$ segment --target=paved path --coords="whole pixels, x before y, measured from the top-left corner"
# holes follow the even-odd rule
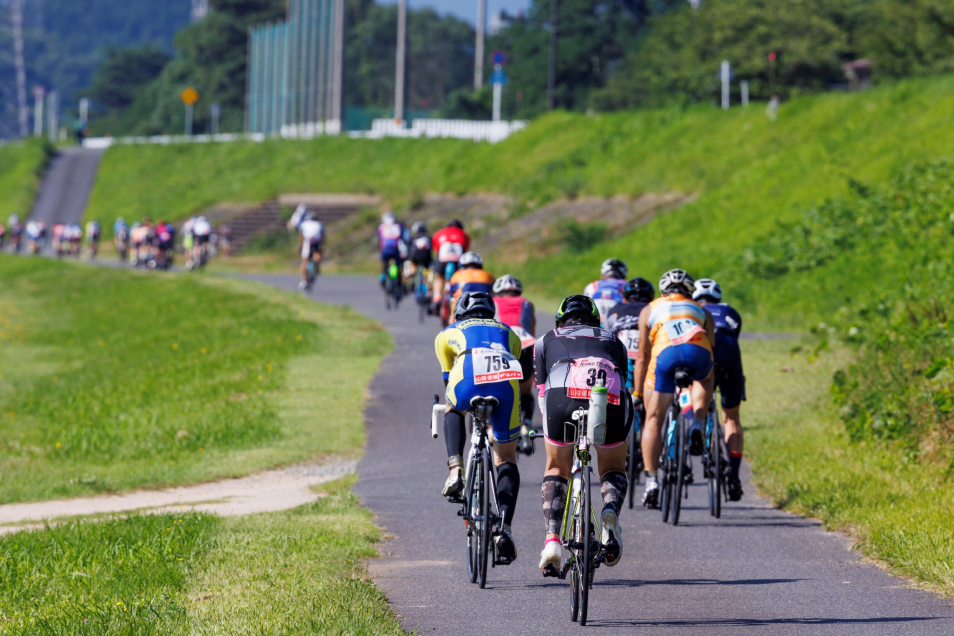
[[[859,559],[847,538],[822,530],[817,523],[774,509],[748,482],[744,502],[725,507],[721,521],[708,516],[704,484],[694,485],[680,527],[663,526],[657,513],[641,509],[623,512],[624,556],[617,568],[600,568],[592,594],[587,633],[624,634],[954,634],[954,606],[927,593],[906,588],[906,583]],[[514,527],[519,557],[511,566],[490,570],[486,591],[467,582],[463,524],[438,493],[446,475],[444,441],[430,439],[428,426],[431,396],[443,390],[432,346],[438,323],[418,324],[416,309],[411,303],[388,315],[375,281],[356,277],[319,277],[312,297],[326,302],[345,303],[385,323],[395,338],[396,350],[386,358],[370,389],[371,400],[366,412],[368,440],[366,456],[359,462],[356,492],[392,537],[382,548],[388,557],[371,563],[371,572],[407,628],[426,634],[578,634],[581,628],[570,622],[567,585],[541,576],[536,568],[544,528],[539,493],[543,467],[542,453],[520,461],[522,484]],[[292,290],[297,280],[292,276],[257,276],[258,280]]]
[[[29,218],[45,221],[50,228],[55,223],[65,223],[80,222],[95,181],[102,151],[72,147],[61,149],[53,159],[42,181],[38,195]]]

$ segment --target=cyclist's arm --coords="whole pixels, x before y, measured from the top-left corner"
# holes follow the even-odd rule
[[[544,353],[545,349],[544,342],[545,335],[538,339],[534,345],[534,381],[538,390],[538,404],[541,414],[545,415],[545,389],[547,378],[547,371]]]
[[[450,373],[454,366],[458,351],[450,341],[453,339],[457,344],[465,342],[465,335],[458,329],[448,328],[439,333],[435,341],[435,351],[442,370],[443,378],[446,387]]]
[[[537,323],[535,313],[535,309],[532,303],[530,303],[530,310],[531,316],[530,331],[531,335],[535,336]]]
[[[639,325],[638,348],[637,355],[634,366],[634,376],[633,380],[634,394],[638,397],[642,397],[646,377],[650,360],[651,350],[649,322],[651,310],[648,304],[641,312],[639,318]]]

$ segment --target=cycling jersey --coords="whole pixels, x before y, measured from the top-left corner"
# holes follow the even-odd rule
[[[446,392],[447,402],[452,408],[467,412],[474,397],[495,397],[499,403],[490,416],[494,439],[499,443],[515,442],[520,436],[518,381],[522,376],[518,360],[521,350],[521,344],[516,334],[505,325],[493,319],[466,319],[444,329],[436,338],[435,347],[444,378],[448,382]]]
[[[600,313],[601,319],[605,327],[605,319],[610,310],[618,304],[623,302],[623,289],[627,282],[623,279],[601,279],[593,282],[586,286],[583,294],[593,299]]]
[[[426,235],[422,235],[412,239],[410,243],[410,260],[415,264],[427,268],[429,268],[433,258],[433,247],[431,238]]]
[[[457,263],[463,254],[469,250],[470,246],[470,238],[462,229],[453,227],[448,227],[440,230],[433,235],[433,248],[437,253],[437,259],[440,263],[445,264],[451,262]]]
[[[403,226],[399,223],[383,223],[378,226],[377,232],[379,240],[379,248],[382,254],[386,252],[398,251],[403,242],[404,230]]]
[[[638,351],[638,323],[640,312],[649,304],[644,302],[625,302],[616,305],[607,313],[605,321],[606,329],[617,336],[626,348],[629,359],[634,360]]]
[[[742,330],[742,318],[734,308],[724,303],[713,303],[704,305],[713,317],[715,332],[715,346],[713,352],[714,363],[720,367],[721,373],[716,374],[716,386],[720,389],[722,408],[735,408],[746,398],[744,374],[738,340]]]
[[[314,253],[321,253],[321,246],[324,236],[324,227],[318,220],[307,220],[300,224],[299,229],[303,238],[301,256],[304,259],[310,259]]]
[[[450,316],[453,316],[456,302],[464,292],[483,292],[488,294],[492,294],[492,286],[496,279],[492,274],[482,269],[471,268],[461,269],[457,270],[450,279],[447,293],[451,298]]]
[[[28,239],[35,241],[39,239],[41,231],[40,225],[35,221],[28,221],[26,225],[26,234]]]
[[[675,392],[675,370],[680,367],[687,368],[693,381],[703,381],[712,370],[712,351],[706,331],[707,316],[705,311],[699,304],[680,294],[674,294],[654,300],[650,305],[651,311],[649,324],[651,348],[651,358],[645,385],[659,392],[670,393]]]
[[[211,234],[212,228],[209,222],[204,220],[197,220],[192,227],[192,233],[196,236],[207,236]]]
[[[540,396],[544,398],[543,419],[547,442],[557,445],[566,445],[574,443],[571,414],[580,408],[587,408],[592,388],[599,379],[603,381],[608,393],[607,416],[607,430],[604,446],[614,446],[622,443],[627,439],[632,420],[632,402],[626,388],[627,370],[627,357],[624,347],[613,334],[603,329],[586,326],[573,326],[556,329],[546,333],[536,342],[534,354],[535,379]]]
[[[86,226],[86,235],[88,240],[98,240],[100,235],[100,225],[95,222],[89,222]]]
[[[496,319],[512,328],[520,338],[523,348],[534,346],[536,339],[533,334],[534,322],[534,305],[529,301],[522,297],[495,296],[493,299],[497,309]]]

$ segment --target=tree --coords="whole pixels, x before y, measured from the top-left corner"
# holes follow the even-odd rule
[[[123,109],[131,105],[138,91],[143,87],[158,77],[172,56],[155,45],[145,45],[140,47],[123,49],[107,48],[104,54],[104,60],[93,78],[92,85],[85,94],[93,100],[109,109]]]

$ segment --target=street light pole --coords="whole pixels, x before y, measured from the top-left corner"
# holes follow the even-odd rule
[[[406,41],[406,26],[407,0],[399,0],[398,7],[397,44],[395,87],[395,96],[394,119],[403,124],[404,118],[405,65]]]
[[[485,0],[478,0],[477,5],[476,35],[475,52],[475,66],[474,89],[478,90],[482,87],[483,79],[483,72],[485,37],[486,7]]]
[[[557,54],[558,16],[558,0],[551,0],[550,21],[549,51],[548,80],[547,109],[553,111],[556,107],[556,96],[555,92],[556,88]]]

